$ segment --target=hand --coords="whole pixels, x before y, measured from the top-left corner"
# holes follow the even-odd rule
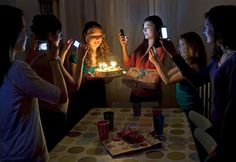
[[[120,32],[119,35],[119,40],[122,47],[127,47],[127,42],[128,40],[126,36],[122,36]]]
[[[74,40],[72,39],[70,39],[66,41],[63,47],[62,51],[68,51],[72,44]]]
[[[60,53],[59,56],[62,62],[62,64],[64,64],[65,58],[67,54],[69,49],[71,46],[73,42],[73,39],[70,39],[68,40],[64,43],[63,48]]]
[[[160,42],[162,46],[165,51],[169,56],[169,57],[173,58],[172,57],[177,54],[176,48],[175,47],[173,43],[169,40],[160,40]]]
[[[151,63],[152,61],[153,65],[156,61],[157,63],[156,57],[155,59],[154,53],[152,49],[150,49],[149,52],[149,59]]]
[[[82,81],[83,83],[89,80],[92,80],[97,78],[91,73],[89,72],[85,74],[84,73]]]

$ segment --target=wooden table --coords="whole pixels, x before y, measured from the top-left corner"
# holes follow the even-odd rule
[[[94,108],[73,128],[69,134],[62,139],[58,144],[50,153],[50,162],[120,162],[195,162],[199,162],[199,158],[195,146],[193,138],[189,125],[188,121],[184,113],[179,110],[175,108],[163,109],[163,113],[165,117],[164,135],[166,138],[166,142],[163,142],[161,147],[144,151],[134,154],[128,156],[124,156],[113,158],[110,155],[106,150],[98,138],[98,134],[97,127],[94,123],[99,120],[103,118],[103,112],[108,110],[110,111],[114,111],[115,115],[115,122],[114,120],[115,129],[109,133],[110,138],[115,135],[125,126],[128,126],[136,128],[143,128],[153,130],[152,108],[143,108],[141,117],[133,117],[132,110],[131,108]]]

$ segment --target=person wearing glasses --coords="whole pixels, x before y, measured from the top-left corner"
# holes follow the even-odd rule
[[[48,61],[46,53],[49,46],[48,42],[53,41],[59,48],[62,40],[62,27],[61,23],[56,16],[52,15],[35,15],[33,18],[31,28],[31,33],[27,50],[27,56],[26,60],[36,72],[40,76],[51,83],[53,83],[52,70]],[[44,132],[47,145],[49,151],[59,142],[61,138],[63,138],[67,131],[67,113],[69,101],[63,104],[52,104],[43,100],[39,100],[40,113],[41,117],[42,125]],[[74,78],[68,73],[64,66],[64,57],[68,51],[70,47],[73,42],[73,40],[66,41],[62,50],[61,49],[57,58],[58,62],[60,63],[60,67],[67,85],[68,92],[70,96],[70,94],[72,89],[75,89],[80,86],[80,82],[75,82]],[[61,112],[55,111],[60,107]]]

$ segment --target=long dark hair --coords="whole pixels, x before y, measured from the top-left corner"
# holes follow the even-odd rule
[[[149,17],[145,18],[144,22],[145,22],[149,21],[153,23],[155,27],[155,38],[154,47],[156,47],[156,48],[161,46],[160,41],[159,43],[160,37],[160,30],[163,24],[162,20],[159,16],[153,15],[151,16],[147,16]],[[137,55],[142,56],[146,51],[148,47],[148,40],[144,38],[141,44],[135,49],[134,54]],[[148,61],[148,55],[146,55],[143,59],[142,63],[143,61],[144,63],[147,59]]]
[[[2,33],[0,37],[0,42],[1,56],[0,63],[0,85],[2,85],[4,77],[8,71],[11,65],[11,59],[10,61],[9,51],[10,49],[15,47],[15,44],[18,38],[19,34],[22,30],[23,26],[23,22],[22,18],[23,14],[23,11],[17,8],[11,6],[5,5],[0,5],[0,21],[2,22],[0,26],[0,30]]]
[[[215,58],[219,59],[221,56],[223,52],[222,51],[219,47],[218,45],[220,44],[227,48],[231,49],[232,50],[236,50],[236,24],[234,19],[236,16],[236,6],[234,5],[219,5],[221,6],[216,6],[212,8],[207,12],[205,14],[205,19],[209,19],[207,20],[212,24],[214,31],[214,44],[215,50],[213,56]]]

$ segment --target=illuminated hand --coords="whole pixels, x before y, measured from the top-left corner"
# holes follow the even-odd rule
[[[119,40],[122,47],[127,47],[127,44],[128,40],[126,36],[122,36],[120,32],[119,35]]]

